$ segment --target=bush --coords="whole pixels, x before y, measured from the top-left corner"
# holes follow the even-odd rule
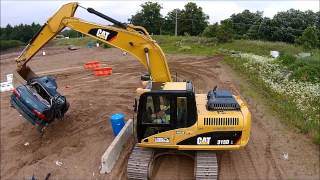
[[[320,63],[318,59],[319,57],[318,55],[314,55],[310,57],[300,58],[290,54],[284,54],[279,57],[279,60],[281,64],[286,66],[292,72],[290,76],[290,79],[294,79],[305,82],[319,83],[320,79]]]
[[[77,38],[82,36],[81,33],[78,32],[74,30],[70,29],[71,30],[65,29],[67,30],[61,31],[63,32],[59,33],[65,37],[73,38]]]
[[[230,42],[233,40],[234,36],[234,34],[232,28],[232,23],[229,21],[224,21],[224,23],[222,23],[219,27],[218,25],[217,32],[217,39],[219,43],[223,43]]]
[[[279,57],[279,62],[280,60],[281,64],[286,65],[290,65],[295,63],[296,61],[296,57],[290,54],[284,54]]]
[[[4,50],[15,47],[18,47],[24,44],[20,41],[16,40],[0,40],[0,49],[1,51]]]
[[[207,26],[204,30],[202,34],[202,36],[207,37],[216,37],[217,35],[218,25],[216,22],[215,24]]]
[[[310,26],[306,28],[302,34],[302,36],[301,36],[296,39],[296,43],[303,46],[306,49],[311,49],[315,48],[320,47],[319,37],[318,36],[318,32],[317,28],[313,26]]]
[[[296,59],[296,61],[288,66],[288,67],[292,72],[291,76],[289,77],[291,78],[299,80],[304,81],[315,83],[319,83],[320,79],[320,64],[318,58],[320,57],[311,57],[307,58],[304,58]]]
[[[320,78],[320,70],[318,65],[318,67],[308,66],[304,64],[299,64],[301,63],[295,65],[297,66],[302,65],[299,67],[291,74],[290,78],[297,79],[304,81],[313,82],[318,82]]]

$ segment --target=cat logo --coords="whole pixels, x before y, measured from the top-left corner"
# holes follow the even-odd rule
[[[211,137],[198,137],[197,140],[197,144],[200,145],[209,145],[210,143]]]
[[[98,29],[96,35],[98,37],[102,39],[107,40],[108,37],[110,33],[101,29]]]

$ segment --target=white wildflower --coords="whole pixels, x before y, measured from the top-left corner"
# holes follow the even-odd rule
[[[317,100],[320,100],[320,83],[313,83],[307,82],[297,81],[293,79],[289,81],[289,77],[292,72],[287,69],[287,68],[276,63],[276,60],[272,58],[262,56],[246,53],[240,53],[236,56],[239,57],[243,60],[243,66],[250,72],[256,73],[259,77],[265,83],[274,91],[279,94],[286,96],[296,104],[301,111],[306,113],[305,118],[311,120],[308,118],[308,112],[311,111],[315,112],[319,111],[319,107],[315,107],[313,103]]]

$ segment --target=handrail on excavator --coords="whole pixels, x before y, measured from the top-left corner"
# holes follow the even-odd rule
[[[102,42],[118,48],[129,53],[139,60],[149,72],[153,81],[158,82],[172,82],[171,76],[165,55],[159,45],[151,38],[146,29],[142,27],[122,23],[106,15],[91,8],[85,8],[87,11],[113,23],[115,25],[105,25],[97,24],[85,21],[79,18],[73,17],[78,7],[83,7],[75,2],[63,5],[41,28],[37,34],[33,37],[16,61],[17,65],[17,72],[23,79],[28,80],[37,75],[25,64],[38,52],[38,51],[65,28],[67,27]]]

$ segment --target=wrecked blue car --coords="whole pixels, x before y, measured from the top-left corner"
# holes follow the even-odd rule
[[[36,125],[40,131],[56,119],[60,119],[63,118],[69,107],[69,103],[67,101],[65,96],[63,96],[57,92],[57,86],[56,82],[54,78],[50,76],[43,76],[34,78],[28,81],[26,85],[21,85],[14,89],[11,98],[11,103],[14,108],[26,119],[34,125]]]

